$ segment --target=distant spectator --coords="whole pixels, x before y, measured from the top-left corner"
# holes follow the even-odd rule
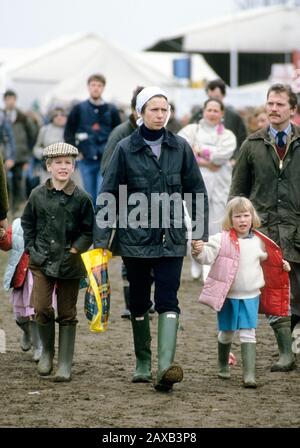
[[[176,112],[175,105],[172,103],[170,103],[170,117],[166,127],[167,127],[167,129],[174,133],[177,133],[183,126],[181,122],[176,118]]]
[[[74,106],[68,118],[64,134],[64,138],[67,143],[77,146],[80,153],[79,167],[85,189],[92,197],[95,206],[96,198],[99,191],[102,180],[100,169],[103,152],[110,133],[121,122],[119,113],[117,109],[113,104],[105,102],[102,98],[102,94],[105,88],[106,80],[104,76],[100,74],[94,74],[89,77],[87,82],[90,98]]]
[[[0,110],[0,153],[2,156],[6,170],[10,170],[14,165],[16,149],[15,145],[15,141],[12,128],[11,123],[7,120],[3,110]]]
[[[36,136],[36,129],[33,123],[21,110],[17,108],[17,94],[12,90],[7,90],[4,94],[4,101],[5,107],[4,112],[6,117],[12,125],[13,132],[16,145],[16,150],[15,163],[11,170],[11,176],[9,184],[9,192],[11,196],[12,210],[14,213],[26,199],[26,189],[25,184],[26,174],[29,164],[31,158],[32,148],[34,144]]]
[[[51,111],[50,118],[50,122],[40,128],[37,140],[33,149],[33,154],[36,159],[40,162],[40,168],[38,171],[40,178],[40,183],[44,183],[45,180],[49,177],[49,173],[47,171],[45,163],[43,160],[43,150],[48,146],[54,143],[63,142],[64,138],[64,130],[67,118],[67,115],[63,108],[58,107]]]
[[[268,115],[264,107],[260,107],[262,108],[258,108],[256,112],[257,130],[260,129],[262,129],[268,126],[269,124],[269,120]]]
[[[230,106],[225,106],[223,122],[226,129],[228,129],[232,131],[236,137],[237,141],[236,149],[232,157],[233,160],[236,160],[241,145],[247,136],[247,132],[245,124],[242,119],[240,115]],[[206,87],[206,91],[209,98],[214,98],[219,100],[223,102],[226,95],[226,85],[222,79],[216,79],[209,82]],[[191,121],[193,123],[199,121],[202,115],[202,110],[193,115]]]
[[[243,117],[246,123],[247,127],[248,134],[252,134],[260,129],[267,127],[269,124],[269,120],[264,106],[260,106],[262,107],[250,107],[245,109],[243,115]]]

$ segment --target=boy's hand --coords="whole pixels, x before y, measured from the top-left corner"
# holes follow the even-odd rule
[[[192,251],[192,255],[197,255],[201,253],[203,251],[204,243],[202,240],[193,240],[191,241]]]
[[[289,262],[285,260],[283,260],[283,270],[287,272],[290,272],[291,270],[291,268]]]
[[[77,254],[78,252],[78,251],[75,247],[71,247],[70,252],[70,253]]]

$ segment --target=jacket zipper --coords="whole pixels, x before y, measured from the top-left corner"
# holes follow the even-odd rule
[[[287,147],[286,151],[284,155],[283,159],[280,159],[280,158],[277,152],[276,147],[274,147],[272,143],[265,140],[265,143],[267,143],[271,144],[272,147],[275,152],[276,155],[279,160],[279,168],[281,171],[283,167],[283,163],[286,156],[289,150],[291,143],[297,139],[294,139],[293,141],[292,139]]]

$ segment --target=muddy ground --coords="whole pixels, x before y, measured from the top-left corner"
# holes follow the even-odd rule
[[[69,383],[55,383],[50,380],[39,377],[30,352],[23,353],[19,347],[20,332],[14,321],[8,294],[3,291],[1,281],[0,300],[0,328],[5,330],[7,351],[0,355],[0,427],[42,428],[184,428],[299,427],[300,421],[299,397],[300,393],[300,360],[298,370],[287,373],[270,373],[270,365],[276,358],[275,338],[265,319],[261,317],[257,333],[258,345],[257,375],[258,385],[257,390],[243,389],[241,379],[241,361],[239,341],[234,342],[233,349],[239,364],[232,368],[232,377],[230,381],[219,380],[216,373],[216,334],[215,313],[197,302],[199,284],[190,280],[189,271],[189,259],[185,260],[183,275],[179,294],[182,312],[178,341],[176,359],[184,368],[184,381],[175,386],[173,393],[163,394],[155,391],[152,384],[134,384],[130,382],[135,362],[130,321],[119,318],[123,307],[120,273],[120,258],[113,258],[110,267],[110,275],[112,287],[111,312],[108,332],[99,334],[90,333],[83,309],[83,293],[80,294],[78,305],[79,320],[73,370],[73,380]],[[151,320],[154,373],[156,368],[156,343],[157,315]],[[0,273],[1,279],[8,255],[0,252]]]

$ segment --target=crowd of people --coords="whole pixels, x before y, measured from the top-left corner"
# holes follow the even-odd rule
[[[33,358],[38,364],[38,373],[45,377],[52,373],[55,350],[55,320],[59,326],[58,366],[53,381],[70,381],[77,325],[76,306],[80,280],[85,274],[80,254],[92,247],[111,251],[122,258],[125,309],[122,317],[130,318],[136,362],[132,382],[152,382],[152,361],[149,313],[158,313],[158,333],[157,374],[154,383],[156,390],[166,392],[183,379],[183,368],[175,362],[176,344],[180,313],[178,293],[184,256],[188,253],[191,258],[191,278],[199,282],[200,301],[216,310],[218,323],[218,376],[222,379],[230,379],[229,364],[231,343],[236,330],[240,333],[245,388],[255,388],[256,329],[259,308],[266,315],[275,335],[280,359],[271,367],[271,371],[287,371],[295,369],[295,355],[300,351],[298,337],[300,325],[300,215],[298,162],[300,142],[300,130],[294,122],[297,112],[297,96],[288,85],[274,84],[266,93],[266,104],[243,115],[223,103],[227,86],[219,78],[206,85],[207,99],[190,117],[190,123],[184,126],[175,116],[175,107],[160,87],[137,87],[133,93],[130,116],[123,123],[117,107],[103,100],[106,78],[95,73],[87,79],[89,98],[77,104],[68,112],[60,107],[54,108],[45,121],[19,110],[16,93],[10,89],[4,93],[4,108],[0,112],[0,143],[2,150],[0,161],[0,249],[10,251],[5,280],[6,289],[11,289],[15,320],[22,331],[21,348],[26,351],[33,347]],[[165,208],[162,197],[172,198]],[[126,186],[126,197],[121,191]]]

